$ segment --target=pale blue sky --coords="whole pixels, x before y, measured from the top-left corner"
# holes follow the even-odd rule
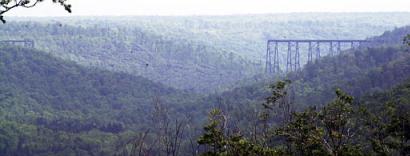
[[[7,15],[26,16],[64,16],[68,15],[81,16],[93,16],[108,15],[112,16],[131,15],[216,15],[239,14],[281,13],[296,12],[394,12],[398,11],[403,12],[410,12],[410,0],[68,0],[73,6],[73,14],[68,14],[60,7],[51,4],[51,0],[44,0],[50,2],[45,2],[36,8],[28,9],[16,9]]]

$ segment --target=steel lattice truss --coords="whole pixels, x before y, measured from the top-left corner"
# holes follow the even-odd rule
[[[301,50],[301,46],[305,46],[307,50],[307,63],[311,62],[315,60],[319,60],[322,55],[320,51],[324,49],[320,47],[325,45],[329,48],[328,51],[328,55],[334,56],[340,54],[342,51],[342,46],[346,47],[347,44],[351,49],[359,48],[363,43],[369,42],[366,40],[291,40],[289,39],[285,40],[268,40],[267,45],[266,59],[265,72],[268,73],[276,73],[281,71],[280,66],[281,68],[280,57],[280,52],[281,46],[287,48],[286,63],[286,72],[298,71],[301,67],[300,58]],[[305,50],[301,52],[306,52]]]

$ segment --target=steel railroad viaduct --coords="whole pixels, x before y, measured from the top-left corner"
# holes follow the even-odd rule
[[[35,44],[33,40],[30,40],[27,39],[23,40],[0,40],[0,45],[9,45],[18,46],[22,46],[26,48],[34,48],[35,46]]]
[[[275,73],[280,72],[280,55],[279,51],[287,48],[286,63],[286,72],[290,72],[299,70],[301,68],[300,61],[301,47],[306,47],[307,51],[307,63],[312,62],[314,59],[317,60],[322,56],[321,51],[327,50],[327,55],[333,56],[341,53],[343,48],[350,47],[348,48],[354,49],[360,47],[363,43],[370,42],[367,40],[348,40],[350,39],[344,40],[314,40],[282,39],[273,39],[267,41],[266,61],[265,70],[266,73]],[[326,49],[322,48],[325,47]]]

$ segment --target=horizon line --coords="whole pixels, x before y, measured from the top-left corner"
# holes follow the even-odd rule
[[[152,14],[138,14],[110,15],[70,15],[72,14],[68,13],[65,15],[44,16],[40,15],[40,16],[36,15],[30,16],[24,15],[6,15],[5,17],[11,17],[32,18],[38,18],[57,17],[69,17],[67,18],[74,17],[190,17],[211,16],[243,16],[264,15],[271,15],[292,14],[381,14],[398,13],[407,14],[405,13],[410,13],[410,11],[362,11],[364,12],[358,11],[353,12],[335,11],[330,12],[322,11],[324,12],[318,11],[302,11],[300,12],[284,12],[262,13],[245,13],[223,14],[173,14],[169,15],[157,14],[158,15]]]

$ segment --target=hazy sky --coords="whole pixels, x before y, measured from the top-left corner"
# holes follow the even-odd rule
[[[68,0],[73,6],[73,15],[90,15],[94,16],[105,15],[186,15],[216,15],[239,14],[277,13],[294,12],[381,12],[403,11],[410,12],[410,0]],[[62,16],[69,15],[61,7],[51,4],[51,0],[44,0],[47,1],[35,8],[29,9],[16,9],[7,15],[26,16]]]

